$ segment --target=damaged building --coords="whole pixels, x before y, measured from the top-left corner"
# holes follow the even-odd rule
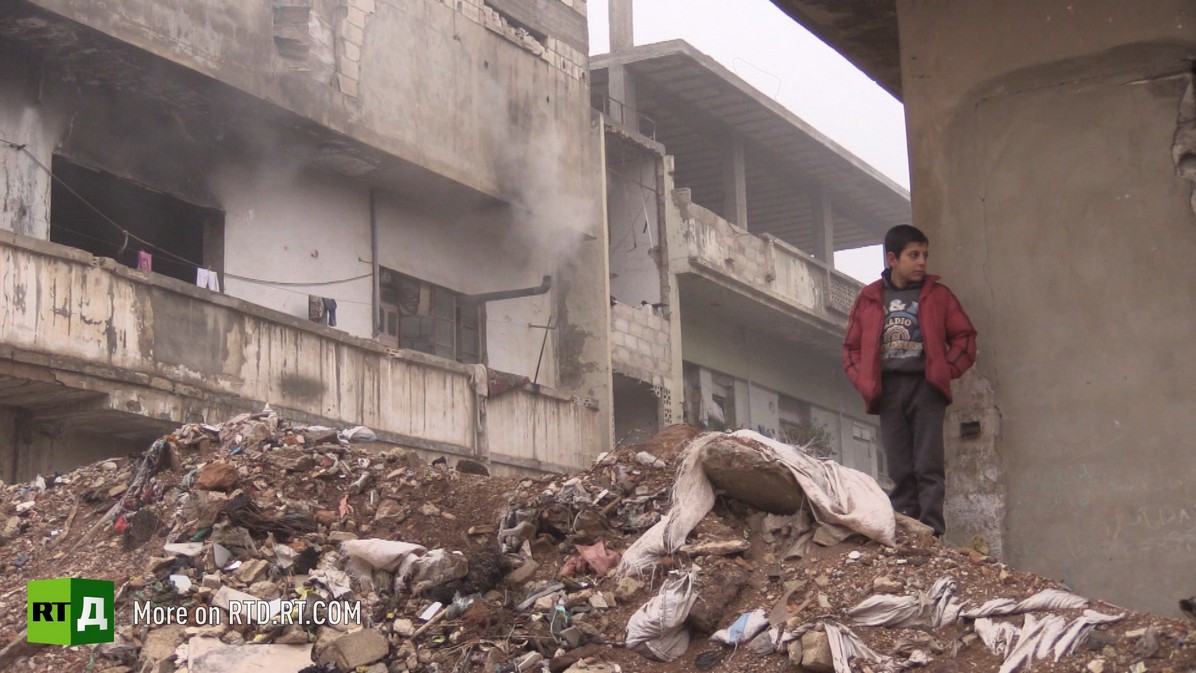
[[[138,449],[181,422],[215,421],[267,405],[306,423],[369,426],[383,442],[446,455],[483,457],[498,471],[583,465],[609,446],[610,392],[607,268],[602,207],[601,126],[589,103],[585,1],[551,0],[536,7],[512,0],[296,0],[248,3],[218,0],[170,5],[144,0],[105,5],[77,0],[20,0],[0,7],[0,478],[11,481]]]
[[[1188,335],[1196,332],[1196,312],[1189,289],[1196,280],[1196,221],[1192,182],[1196,177],[1196,110],[1193,106],[1193,63],[1196,59],[1196,2],[1180,0],[1147,3],[1038,1],[949,3],[914,0],[828,3],[811,0],[774,0],[776,4],[857,65],[905,104],[912,174],[914,223],[931,237],[935,268],[959,295],[980,333],[981,352],[974,371],[960,381],[948,421],[948,528],[957,544],[981,533],[1016,566],[1065,580],[1078,590],[1131,607],[1176,614],[1176,600],[1192,593],[1191,561],[1196,525],[1191,476],[1196,470],[1192,406],[1196,361]]]
[[[641,441],[663,425],[680,420],[711,429],[745,428],[796,443],[813,443],[817,452],[877,477],[885,473],[877,425],[842,372],[841,346],[852,301],[863,285],[834,268],[834,251],[880,244],[888,227],[910,220],[909,193],[700,51],[681,41],[632,46],[629,2],[611,2],[611,53],[591,59],[593,100],[606,116],[607,209],[609,225],[615,439],[622,443]]]

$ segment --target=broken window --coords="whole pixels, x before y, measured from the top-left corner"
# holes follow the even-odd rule
[[[198,268],[221,270],[224,215],[221,211],[188,203],[168,194],[127,181],[105,172],[82,167],[55,155],[51,169],[57,179],[52,183],[50,241],[84,250],[96,256],[107,257],[136,268],[148,253],[149,270],[190,283],[196,283]]]
[[[388,269],[382,269],[379,282],[380,300],[378,320],[379,340],[393,347],[410,349],[466,363],[480,363],[482,359],[482,308],[477,305],[463,304],[460,300],[461,294]]]

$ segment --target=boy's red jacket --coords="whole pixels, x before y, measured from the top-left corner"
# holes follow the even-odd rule
[[[952,400],[950,381],[960,377],[976,360],[977,332],[954,294],[944,285],[938,283],[939,277],[927,274],[924,279],[919,298],[919,323],[921,328],[925,358],[926,379],[944,394],[949,404]],[[885,313],[883,305],[883,280],[877,280],[864,288],[853,303],[843,347],[843,363],[849,379],[865,400],[867,414],[878,414],[882,377],[880,349]]]

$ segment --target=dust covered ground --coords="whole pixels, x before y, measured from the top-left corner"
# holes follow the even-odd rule
[[[730,626],[741,614],[759,609],[819,634],[825,623],[847,626],[872,650],[900,661],[919,650],[924,671],[998,671],[1004,659],[980,642],[970,619],[939,627],[870,627],[854,624],[847,611],[872,595],[924,595],[944,576],[955,579],[955,598],[976,605],[997,597],[1020,600],[1061,584],[996,563],[978,539],[973,549],[949,549],[915,525],[898,525],[895,548],[859,536],[788,559],[789,537],[764,525],[765,513],[723,495],[690,537],[691,551],[711,542],[719,553],[674,553],[643,574],[620,577],[614,567],[621,553],[669,510],[678,457],[697,431],[675,425],[642,446],[620,449],[581,473],[526,479],[480,476],[476,465],[431,465],[404,449],[377,450],[325,428],[296,427],[268,412],[215,426],[185,425],[140,456],[120,457],[0,491],[0,671],[206,672],[299,671],[427,672],[614,671],[636,672],[833,670],[817,658],[784,646],[763,653],[709,642],[710,632]],[[1196,671],[1196,625],[1092,601],[1083,607],[1050,612],[1071,621],[1088,609],[1123,618],[1093,628],[1076,649],[1058,660],[1036,659],[1023,671]],[[66,647],[25,643],[25,582],[54,576],[112,580],[117,596],[115,643]],[[675,662],[654,661],[623,646],[628,620],[656,593],[669,574],[697,564],[697,599],[686,621],[690,645]],[[262,600],[287,599],[313,606],[359,606],[358,624],[197,624],[196,611],[243,594]],[[365,562],[354,556],[354,539],[412,543],[403,560]],[[190,624],[134,625],[136,606],[182,606]],[[860,659],[850,670],[886,670]],[[1026,615],[998,618],[1021,629]],[[270,665],[260,666],[254,657],[267,652]]]

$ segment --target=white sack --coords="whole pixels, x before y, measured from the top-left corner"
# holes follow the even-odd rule
[[[684,574],[674,571],[662,586],[658,594],[642,606],[628,621],[625,642],[625,646],[651,658],[667,662],[675,660],[687,651],[689,643],[689,634],[684,624],[693,605],[698,597],[695,586],[697,575],[694,571]]]

